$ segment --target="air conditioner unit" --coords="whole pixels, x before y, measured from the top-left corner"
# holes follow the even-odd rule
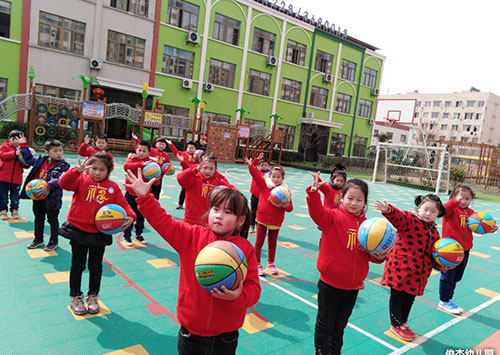
[[[214,90],[214,85],[211,83],[205,83],[204,86],[204,90],[208,92],[210,92]]]
[[[197,33],[192,31],[187,33],[187,37],[186,41],[192,43],[196,44],[199,43],[200,39],[200,35]]]
[[[278,59],[276,57],[272,56],[270,56],[267,61],[267,65],[270,66],[276,66],[278,62]]]
[[[306,118],[309,119],[313,119],[314,117],[314,112],[306,112]]]
[[[330,74],[325,74],[323,78],[323,81],[326,83],[331,83],[333,79],[333,76]]]
[[[372,119],[369,120],[369,125],[374,125],[374,120]]]
[[[189,79],[183,79],[182,82],[182,87],[187,89],[191,89],[193,84],[193,81]]]
[[[376,88],[372,90],[372,96],[378,96],[379,94],[379,90],[380,89]]]
[[[93,69],[102,69],[103,65],[103,61],[101,60],[95,59],[91,59],[90,62],[90,68]]]

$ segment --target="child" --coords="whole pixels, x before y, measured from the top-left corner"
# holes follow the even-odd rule
[[[13,130],[9,132],[8,139],[0,147],[0,217],[3,221],[8,219],[8,211],[9,193],[10,195],[10,211],[13,219],[18,219],[19,217],[18,211],[19,207],[19,194],[20,186],[22,183],[22,177],[24,165],[19,160],[20,151],[19,142],[19,138],[23,137],[23,133],[18,130]]]
[[[286,186],[283,182],[285,174],[284,168],[276,166],[271,169],[269,179],[262,179],[261,173],[256,167],[259,162],[258,158],[251,161],[245,156],[245,162],[248,166],[249,171],[259,190],[259,198],[256,215],[257,231],[255,245],[259,276],[265,275],[261,262],[261,250],[268,230],[268,259],[267,268],[273,276],[278,274],[278,270],[274,264],[279,230],[284,219],[285,212],[291,212],[293,208],[292,200],[285,208],[280,208],[275,206],[269,202],[269,197],[273,188],[282,185]]]
[[[341,201],[341,207],[332,209],[322,205],[319,191],[321,184],[319,172],[314,177],[313,184],[306,189],[309,215],[322,231],[322,236],[317,263],[317,267],[320,272],[320,279],[318,283],[318,312],[316,321],[314,338],[316,354],[340,354],[343,343],[343,333],[355,304],[359,290],[364,288],[363,282],[367,275],[369,267],[369,261],[380,263],[385,259],[386,254],[371,254],[360,248],[357,239],[357,232],[360,224],[366,219],[365,212],[368,196],[368,186],[364,181],[357,179],[352,179],[343,185]]]
[[[84,142],[79,146],[78,153],[80,156],[89,157],[97,153],[98,152],[103,151],[107,153],[112,159],[113,156],[108,147],[108,138],[106,134],[98,134],[95,139],[95,147],[88,146],[91,140],[88,134],[84,136]]]
[[[324,206],[331,208],[340,208],[340,201],[342,193],[342,188],[346,181],[346,169],[343,165],[337,164],[332,170],[330,178],[328,182],[321,185],[319,189],[324,195]]]
[[[126,188],[134,190],[138,197],[137,201],[140,211],[156,231],[179,253],[180,263],[179,297],[177,303],[177,317],[181,325],[179,332],[177,346],[180,355],[195,354],[235,354],[238,341],[238,330],[243,324],[247,308],[255,304],[259,299],[261,290],[258,278],[254,250],[250,242],[240,236],[239,231],[248,228],[249,211],[246,198],[238,191],[230,189],[224,189],[216,194],[210,203],[208,221],[208,227],[194,226],[176,220],[164,210],[149,192],[152,182],[144,183],[141,178],[141,172],[137,171],[138,178],[128,171],[127,175],[129,183],[125,184]],[[237,289],[232,291],[222,287],[222,292],[215,288],[209,293],[201,287],[196,278],[194,269],[196,256],[206,245],[218,240],[224,240],[236,244],[245,255],[248,265],[247,276]]]
[[[194,157],[194,153],[197,148],[196,143],[192,142],[188,142],[187,145],[186,151],[179,151],[171,141],[167,139],[167,143],[172,152],[179,158],[179,153],[183,157],[182,161],[183,160],[187,166],[197,164],[196,158]],[[178,203],[176,209],[181,209],[184,203],[186,191],[183,187],[180,192],[179,197]],[[182,170],[185,170],[187,167],[181,164]]]
[[[210,192],[217,186],[225,186],[234,189],[234,186],[230,184],[224,176],[217,172],[217,159],[211,154],[205,154],[201,163],[184,170],[176,176],[181,187],[185,189],[186,193],[186,209],[184,217],[184,222],[195,225],[206,226],[208,222],[207,215],[210,203]]]
[[[71,169],[60,178],[59,185],[65,190],[74,192],[66,223],[65,221],[59,230],[60,235],[70,240],[72,252],[72,260],[70,274],[70,307],[75,314],[82,315],[87,313],[94,314],[99,312],[98,296],[101,282],[103,257],[106,245],[112,245],[112,236],[100,233],[95,224],[95,215],[100,208],[108,204],[116,204],[125,209],[127,216],[122,231],[131,225],[136,217],[133,211],[125,199],[118,184],[108,179],[113,167],[113,161],[110,155],[103,151],[95,154],[83,164],[79,164]],[[87,298],[88,310],[85,306],[81,289],[81,278],[87,262],[88,253],[89,287]]]
[[[391,331],[405,341],[412,341],[415,335],[407,323],[410,311],[416,296],[423,295],[425,286],[433,268],[443,272],[451,269],[439,265],[433,260],[431,250],[433,245],[440,237],[435,225],[435,219],[444,216],[446,212],[438,196],[434,194],[428,194],[424,196],[417,196],[414,203],[417,207],[416,213],[405,211],[401,211],[386,202],[376,201],[375,208],[379,211],[390,221],[397,230],[396,242],[385,266],[382,280],[382,284],[391,288],[390,302],[389,306],[390,310]]]
[[[146,141],[141,141],[136,146],[136,154],[130,154],[129,156],[124,164],[124,168],[125,172],[129,170],[134,172],[138,169],[142,169],[147,163],[152,162],[149,156],[150,152],[150,144]],[[144,218],[142,215],[137,209],[136,199],[137,197],[132,189],[126,189],[125,198],[137,216],[135,224],[136,240],[143,245],[147,243],[142,235],[144,228]],[[123,236],[125,241],[125,245],[131,247],[134,245],[131,239],[133,224],[131,224],[125,231]],[[155,183],[158,183],[155,178]]]
[[[46,180],[48,184],[47,188],[43,187],[39,194],[45,194],[48,188],[49,193],[45,199],[39,200],[33,200],[34,225],[34,240],[27,246],[30,250],[44,245],[43,236],[46,216],[50,227],[50,237],[48,245],[43,250],[50,251],[58,248],[58,234],[59,224],[58,217],[62,204],[63,191],[59,185],[59,179],[64,172],[68,170],[70,166],[63,158],[63,148],[60,141],[53,139],[47,140],[45,144],[45,154],[34,158],[26,143],[26,137],[20,137],[19,142],[23,158],[28,165],[33,166],[25,181],[20,197],[24,199],[28,199],[25,190],[27,183],[34,179],[39,179]]]
[[[474,197],[474,193],[469,186],[459,184],[453,190],[450,196],[450,200],[443,205],[446,209],[446,214],[443,218],[442,229],[443,238],[452,238],[461,244],[464,249],[464,259],[457,267],[447,272],[441,274],[439,286],[440,300],[438,307],[453,314],[460,314],[464,311],[452,301],[456,284],[461,280],[467,265],[470,250],[473,246],[473,235],[467,224],[468,217],[475,212],[469,206]],[[490,233],[494,233],[499,229],[496,224]]]
[[[250,233],[255,233],[255,224],[257,209],[259,198],[258,199],[259,194],[259,190],[257,185],[254,179],[252,178],[250,190],[251,196],[251,212],[250,229]],[[269,169],[269,163],[267,159],[263,158],[265,154],[261,153],[258,157],[259,161],[257,167],[260,173],[262,178],[266,178],[269,174],[270,170]]]

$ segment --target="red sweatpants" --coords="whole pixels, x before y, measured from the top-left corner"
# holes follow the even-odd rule
[[[276,251],[278,235],[280,230],[268,230],[263,224],[257,223],[255,247],[256,255],[257,260],[258,264],[261,264],[261,252],[264,242],[266,236],[266,232],[268,232],[268,263],[274,263]]]

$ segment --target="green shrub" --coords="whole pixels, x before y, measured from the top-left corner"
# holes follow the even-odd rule
[[[0,138],[8,138],[9,132],[16,129],[22,131],[22,132],[26,132],[26,127],[25,123],[21,123],[16,121],[2,121],[4,122],[0,122]]]
[[[459,165],[457,166],[452,166],[450,170],[450,180],[452,181],[453,185],[464,182],[467,174],[464,166]]]

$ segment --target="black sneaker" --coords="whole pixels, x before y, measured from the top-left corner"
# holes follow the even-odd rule
[[[124,244],[129,247],[133,247],[134,245],[130,238],[128,238],[124,237]]]
[[[49,242],[47,246],[43,249],[46,251],[51,251],[55,250],[58,246],[58,244],[57,243]]]
[[[30,243],[27,247],[29,249],[33,249],[38,248],[44,246],[44,242],[42,241],[32,240],[34,241]]]
[[[145,240],[142,235],[138,235],[137,234],[136,239],[140,244],[145,245],[147,244]]]

